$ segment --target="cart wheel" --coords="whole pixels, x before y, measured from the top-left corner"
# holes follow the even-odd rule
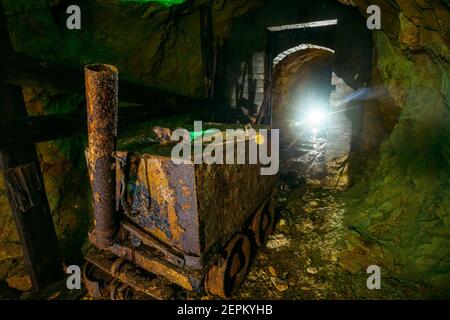
[[[273,204],[271,200],[269,200],[260,207],[256,213],[252,220],[250,226],[250,230],[253,232],[256,245],[259,246],[263,246],[267,238],[272,232],[274,227],[274,223],[275,217],[274,208]]]
[[[231,297],[242,284],[247,274],[250,264],[252,245],[248,236],[242,233],[238,233],[232,238],[226,246],[223,254],[220,260],[216,264],[211,267],[206,276],[205,283],[205,287],[208,293],[213,294],[224,299]]]

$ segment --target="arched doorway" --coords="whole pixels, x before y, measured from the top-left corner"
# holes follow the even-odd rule
[[[272,99],[272,125],[285,131],[285,135],[295,135],[302,123],[308,120],[314,121],[320,119],[308,119],[315,114],[323,114],[328,112],[330,98],[333,52],[332,50],[308,45],[302,45],[282,53],[274,59],[274,65]]]
[[[347,155],[350,149],[352,125],[345,112],[346,105],[342,103],[342,99],[353,91],[346,83],[333,72],[334,50],[325,47],[308,44],[301,44],[285,51],[276,56],[273,62],[272,95],[272,126],[280,129],[280,146],[282,165],[282,171],[287,172],[294,170],[301,175],[319,177],[326,175],[326,161]]]

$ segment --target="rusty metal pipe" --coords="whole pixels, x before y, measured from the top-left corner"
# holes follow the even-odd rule
[[[94,229],[90,236],[90,241],[99,248],[104,249],[112,245],[118,226],[118,221],[115,209],[115,172],[114,165],[115,161],[113,155],[116,149],[118,102],[118,70],[114,66],[101,64],[93,64],[85,67],[85,78],[88,124],[88,137],[87,160],[93,199],[94,223]]]

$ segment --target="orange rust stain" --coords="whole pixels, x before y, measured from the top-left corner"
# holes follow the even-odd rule
[[[185,197],[189,197],[191,195],[191,191],[190,188],[186,187],[188,186],[183,186],[182,189],[183,194]]]
[[[101,197],[100,193],[96,192],[94,195],[94,201],[97,205],[98,204],[101,202]]]
[[[179,225],[175,207],[176,199],[173,189],[169,186],[169,180],[163,167],[162,159],[154,158],[146,159],[147,177],[147,186],[149,186],[150,194],[160,206],[162,208],[167,208],[167,215],[169,222],[169,227],[173,238],[178,245],[185,230]]]
[[[150,271],[158,275],[164,276],[171,281],[178,284],[184,288],[188,290],[193,290],[192,284],[190,282],[188,277],[174,270],[155,260],[146,259],[139,254],[134,255],[134,260],[141,266],[145,269]]]

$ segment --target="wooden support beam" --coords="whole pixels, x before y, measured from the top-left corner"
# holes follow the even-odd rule
[[[0,119],[0,148],[5,146],[30,144],[72,137],[77,135],[86,134],[87,130],[87,116],[85,112],[72,113],[25,117],[18,117],[10,120],[4,119]],[[139,107],[127,107],[119,108],[118,120],[119,122],[119,133],[133,125],[153,120],[165,119],[171,116],[184,114],[189,112],[174,112],[156,109],[158,110],[137,106]]]
[[[4,181],[10,205],[16,224],[34,290],[37,291],[63,278],[62,262],[59,251],[57,238],[43,182],[42,176],[35,148],[33,144],[4,147],[0,149],[0,168]],[[26,118],[27,114],[21,88],[17,86],[0,84],[0,118],[11,120],[21,116]],[[8,50],[12,49],[6,25],[3,7],[0,1],[0,45]]]
[[[79,94],[84,96],[84,76],[82,68],[74,68],[61,64],[47,61],[10,50],[0,50],[0,82],[14,85],[35,87],[70,93]],[[175,110],[198,109],[202,108],[207,101],[193,98],[157,89],[123,80],[119,81],[119,93],[120,101],[128,102],[155,108]]]
[[[214,47],[214,38],[213,21],[211,7],[207,5],[203,5],[200,10],[200,29],[201,47],[202,59],[203,71],[205,80],[206,96],[209,98],[213,98],[214,94],[214,84],[216,68],[216,63],[217,53]]]

